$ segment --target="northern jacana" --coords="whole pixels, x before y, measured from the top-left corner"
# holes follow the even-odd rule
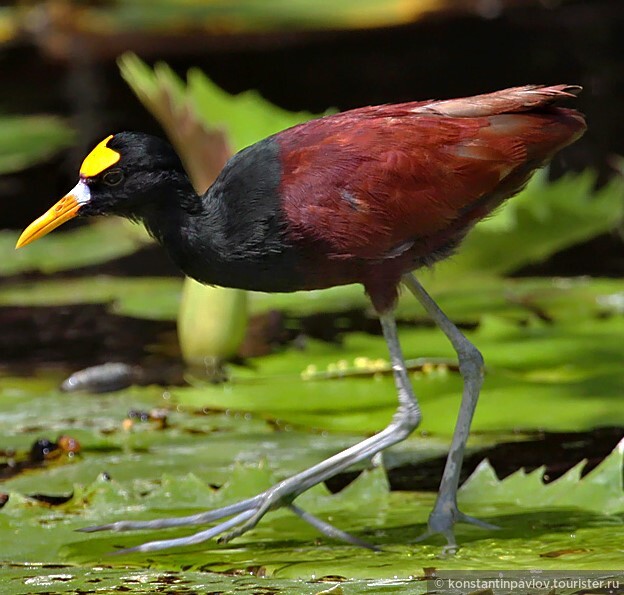
[[[462,99],[405,103],[356,109],[301,124],[256,143],[232,157],[204,196],[197,196],[174,149],[161,139],[138,133],[124,132],[106,137],[84,160],[76,187],[23,232],[16,247],[27,245],[73,217],[113,214],[142,222],[186,275],[204,283],[268,292],[288,292],[361,282],[379,316],[394,372],[399,404],[391,423],[377,434],[281,482],[254,497],[220,509],[183,518],[146,521],[121,521],[84,531],[150,529],[201,524],[229,517],[225,522],[187,537],[145,543],[129,551],[153,551],[173,546],[195,544],[219,535],[224,542],[253,528],[266,512],[285,506],[329,536],[360,544],[360,540],[301,510],[293,501],[305,490],[405,439],[418,425],[422,415],[408,378],[393,315],[399,285],[403,281],[457,350],[464,387],[458,419],[435,506],[429,518],[427,535],[441,532],[455,548],[454,525],[457,521],[492,527],[461,513],[456,498],[464,450],[483,377],[483,357],[436,305],[411,272],[445,258],[453,252],[472,226],[523,187],[533,172],[585,132],[585,122],[580,112],[555,106],[558,101],[575,96],[580,87],[561,85],[519,87]]]

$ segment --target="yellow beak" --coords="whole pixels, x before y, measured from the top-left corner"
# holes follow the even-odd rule
[[[16,249],[20,248],[46,235],[56,228],[77,215],[80,207],[90,199],[90,194],[88,186],[83,182],[79,182],[73,190],[61,199],[45,213],[33,222],[23,231],[18,240],[16,245]]]

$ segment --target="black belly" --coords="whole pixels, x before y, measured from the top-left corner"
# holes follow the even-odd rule
[[[306,289],[305,276],[295,249],[291,249],[277,254],[270,254],[252,259],[222,259],[212,254],[208,259],[200,258],[196,255],[188,259],[181,259],[175,255],[171,255],[176,263],[186,275],[204,284],[266,292],[291,292]]]

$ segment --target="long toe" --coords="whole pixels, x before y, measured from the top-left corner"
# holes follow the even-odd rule
[[[490,530],[499,530],[502,528],[500,526],[493,524],[471,516],[465,514],[459,511],[458,516],[457,522],[474,525],[483,529]]]
[[[374,551],[383,551],[380,547],[376,546],[337,528],[329,523],[307,512],[292,503],[288,508],[305,521],[317,529],[323,534],[331,538]]]
[[[219,535],[239,523],[243,523],[254,514],[254,510],[249,510],[243,512],[232,518],[216,526],[185,537],[147,542],[138,546],[123,549],[112,553],[111,555],[117,555],[142,552],[141,553],[158,551],[175,547],[179,547],[199,544],[209,540]]]
[[[249,510],[255,510],[258,505],[261,501],[264,494],[259,494],[258,496],[245,500],[220,508],[193,515],[182,517],[155,519],[147,521],[119,521],[107,524],[86,527],[75,530],[79,532],[89,533],[103,531],[111,531],[120,532],[142,530],[157,530],[162,529],[205,524]]]
[[[133,547],[122,549],[112,553],[112,555],[153,552],[172,548],[200,544],[216,537],[221,544],[241,535],[251,529],[270,511],[284,506],[305,521],[327,536],[354,545],[373,550],[379,550],[374,546],[337,528],[291,503],[284,502],[275,496],[275,492],[269,490],[257,496],[219,509],[190,516],[170,519],[158,519],[150,521],[120,521],[110,524],[83,528],[78,530],[87,533],[107,530],[114,531],[148,530],[197,525],[231,516],[231,518],[220,523],[215,526],[184,537],[150,541]]]
[[[304,521],[314,527],[321,533],[330,538],[374,551],[382,551],[378,547],[360,539],[336,527],[295,505],[291,503],[285,506],[291,511]],[[241,523],[236,525],[233,529],[220,535],[218,539],[219,543],[226,543],[244,533],[254,527],[265,512],[261,509]]]
[[[442,512],[434,510],[429,517],[428,526],[427,530],[413,541],[416,543],[421,542],[435,535],[443,535],[447,542],[442,551],[443,554],[454,554],[458,549],[457,541],[455,537],[454,526],[459,523],[471,524],[483,529],[490,530],[500,530],[499,526],[487,522],[465,514],[457,509],[455,506]]]

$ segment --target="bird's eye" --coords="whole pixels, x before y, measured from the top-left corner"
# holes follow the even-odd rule
[[[123,173],[118,169],[114,169],[105,173],[102,179],[104,183],[110,186],[115,186],[119,184],[123,179]]]

